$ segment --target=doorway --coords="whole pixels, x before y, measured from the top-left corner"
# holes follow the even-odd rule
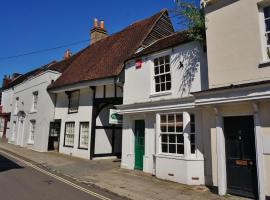
[[[54,122],[50,122],[49,136],[48,143],[48,151],[59,151],[60,136],[61,126],[61,120],[55,120]]]
[[[251,198],[257,198],[258,194],[258,183],[257,176],[256,157],[255,138],[254,127],[254,123],[253,116],[238,116],[236,117],[224,117],[224,130],[225,138],[226,158],[227,180],[227,189],[228,193],[246,197]]]
[[[143,159],[145,151],[145,121],[143,120],[136,120],[135,123],[135,158],[135,166],[134,168],[138,170],[143,170]]]

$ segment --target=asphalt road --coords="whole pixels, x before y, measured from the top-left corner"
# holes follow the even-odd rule
[[[22,160],[14,158],[0,152],[0,200],[111,200],[123,200],[118,196],[114,195],[101,189],[93,188],[86,186],[80,184],[62,177],[57,175],[53,176],[44,172],[38,170],[23,162]]]

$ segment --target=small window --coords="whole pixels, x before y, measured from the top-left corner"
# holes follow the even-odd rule
[[[68,112],[70,113],[74,113],[78,112],[79,102],[79,90],[77,91],[75,91],[68,93],[69,101],[69,107]]]
[[[15,101],[15,103],[14,114],[17,114],[18,112],[19,101],[19,97],[17,97]]]
[[[38,99],[38,92],[34,92],[33,95],[33,102],[32,111],[37,111]]]
[[[196,115],[192,114],[190,116],[191,121],[190,119],[190,140],[191,150],[191,154],[195,154],[196,150],[196,141],[195,143],[196,137],[195,139],[196,133],[195,135],[196,131],[195,120],[195,116]]]
[[[270,56],[270,6],[268,6],[263,9],[264,13],[265,30],[266,41],[267,49],[267,55],[269,60]]]
[[[161,131],[161,152],[163,153],[176,154],[183,155],[184,153],[184,146],[183,125],[183,115],[181,114],[167,114],[165,115],[161,115],[160,129]]]
[[[30,128],[28,142],[29,144],[33,144],[34,142],[34,137],[36,126],[36,121],[34,120],[30,120]]]
[[[161,92],[171,90],[171,85],[170,60],[170,56],[163,56],[165,57],[161,57],[154,59],[154,74],[155,84],[155,92]]]
[[[66,122],[65,126],[64,141],[64,146],[68,147],[72,147],[74,146],[74,142],[75,126],[75,122]]]
[[[89,122],[81,122],[80,125],[80,131],[79,135],[80,133],[79,142],[79,148],[84,149],[88,149],[89,137]]]

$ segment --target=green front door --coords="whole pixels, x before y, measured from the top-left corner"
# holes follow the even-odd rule
[[[143,170],[143,158],[144,154],[145,136],[145,124],[144,120],[136,120],[135,123],[135,169],[142,170]]]

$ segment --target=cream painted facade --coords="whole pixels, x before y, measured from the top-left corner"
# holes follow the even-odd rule
[[[270,3],[266,0],[220,0],[205,7],[206,15],[206,24],[207,28],[206,32],[207,38],[207,47],[209,71],[209,84],[210,88],[219,87],[234,84],[239,84],[254,81],[266,80],[270,78],[270,61],[267,55],[264,18],[262,7]]]

